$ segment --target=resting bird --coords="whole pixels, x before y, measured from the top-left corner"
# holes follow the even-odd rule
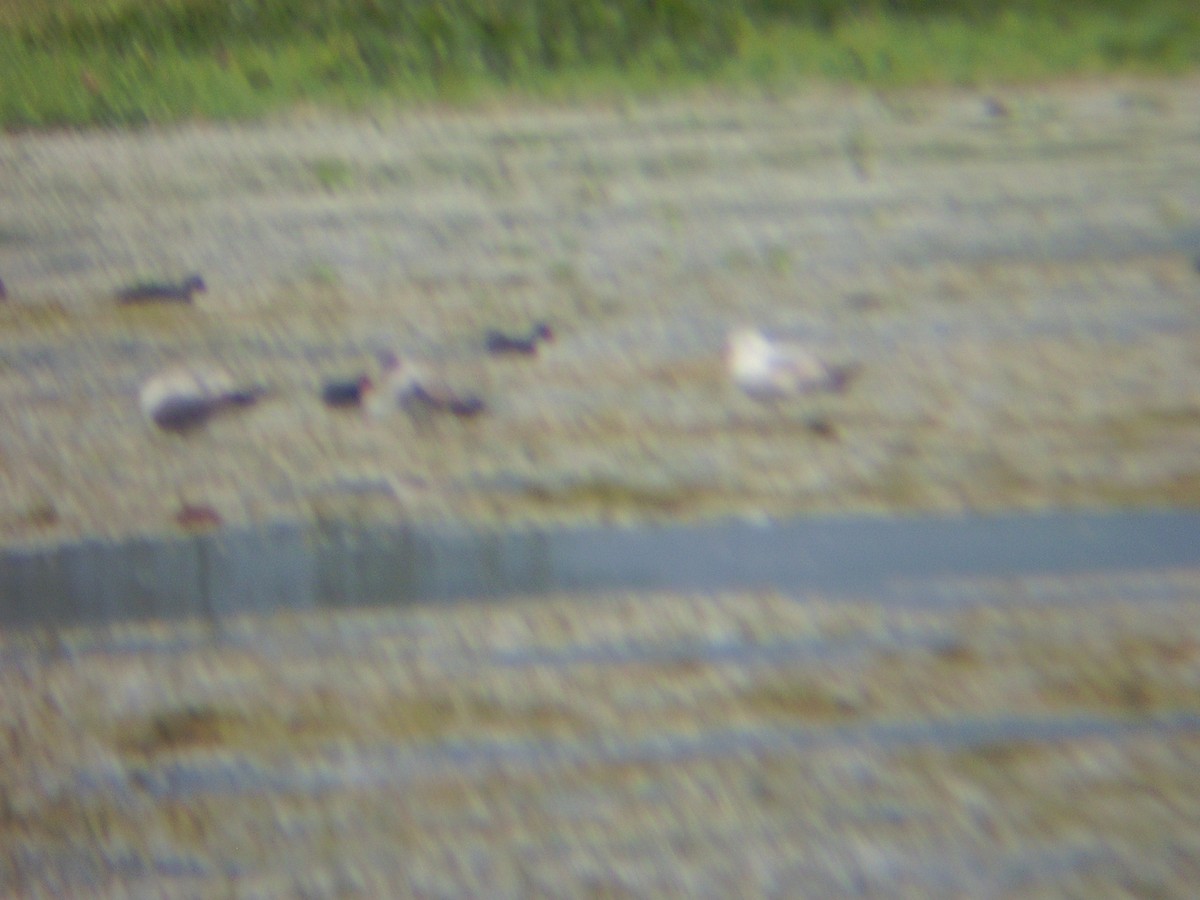
[[[820,391],[841,391],[855,373],[855,367],[844,366],[838,367],[828,365],[818,358],[806,346],[796,343],[770,340],[757,329],[747,327],[737,329],[730,334],[726,347],[726,363],[734,383],[746,393],[757,399],[774,399]]]
[[[181,284],[153,283],[141,283],[118,291],[117,298],[121,304],[132,304],[152,302],[168,302],[191,303],[193,293],[206,291],[206,285],[200,275],[190,275]]]
[[[360,406],[374,384],[368,375],[362,375],[355,379],[335,380],[326,381],[322,387],[322,399],[325,404],[332,407],[339,407]]]
[[[423,409],[449,412],[460,417],[471,417],[485,410],[485,402],[477,396],[458,392],[420,363],[401,360],[390,351],[378,354],[384,371],[378,384],[370,383],[364,391],[363,401],[369,414],[377,419],[398,408],[414,411]]]
[[[251,405],[265,393],[264,389],[256,387],[237,387],[228,373],[219,368],[204,366],[189,366],[169,369],[152,376],[142,386],[139,393],[139,404],[143,414],[163,430],[182,432],[203,424],[214,413],[231,406]]]
[[[509,335],[494,329],[489,329],[485,334],[485,346],[488,352],[494,354],[518,354],[531,355],[536,354],[539,343],[553,339],[553,332],[549,325],[544,322],[538,322],[533,327],[529,334],[524,336]]]

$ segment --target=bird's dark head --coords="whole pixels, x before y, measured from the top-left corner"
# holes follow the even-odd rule
[[[547,322],[537,322],[534,327],[532,333],[535,340],[548,341],[554,340],[554,332]]]
[[[202,293],[206,291],[206,285],[202,277],[196,273],[186,278],[182,286],[184,291],[189,293],[194,292],[198,292]]]

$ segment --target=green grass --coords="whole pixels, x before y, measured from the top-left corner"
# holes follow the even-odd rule
[[[121,0],[0,0],[0,123],[11,127],[93,124],[127,125],[195,118],[247,118],[303,102],[358,108],[377,103],[468,102],[519,95],[553,100],[647,94],[706,85],[776,90],[813,80],[862,83],[880,87],[945,83],[993,83],[1112,72],[1175,73],[1200,67],[1200,5],[1188,0],[1095,0],[1088,5],[1016,0],[997,13],[983,0],[620,0]]]
[[[1200,67],[1200,9],[1195,12],[1150,13],[1133,20],[1103,11],[1080,12],[1065,21],[1052,14],[1003,13],[980,24],[955,15],[922,19],[869,16],[851,17],[827,31],[782,23],[754,32],[725,71],[734,79],[763,84],[793,83],[805,79],[857,82],[887,87],[937,83],[967,84],[1028,81],[1057,76],[1116,72],[1175,73]]]

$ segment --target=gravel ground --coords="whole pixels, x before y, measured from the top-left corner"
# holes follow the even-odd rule
[[[351,118],[315,112],[255,125],[0,137],[0,431],[0,536],[7,545],[173,531],[182,504],[212,508],[226,523],[371,517],[490,526],[838,511],[923,512],[1197,504],[1200,499],[1200,81],[1190,80],[1069,84],[998,92],[820,93],[760,99],[709,97],[613,107],[410,112]],[[898,601],[818,594],[590,594],[400,610],[313,613],[0,633],[0,893],[115,896],[692,895],[1193,897],[1200,857],[1200,572],[911,582]],[[489,413],[471,421],[399,416],[377,423],[319,405],[320,379],[360,371],[382,345],[429,360],[488,399]],[[718,359],[724,331],[745,321],[815,342],[830,360],[863,366],[848,393],[763,407],[730,388]],[[137,384],[164,364],[211,360],[272,389],[271,399],[182,438],[153,431],[136,411]],[[210,284],[193,308],[120,309],[112,293],[132,281],[194,272]],[[560,337],[534,360],[481,359],[483,329],[547,319]]]
[[[0,271],[11,296],[0,308],[0,535],[22,541],[169,531],[182,503],[211,506],[228,523],[360,514],[498,524],[819,511],[960,510],[1196,503],[1200,496],[1200,272],[1200,81],[1063,84],[996,93],[928,92],[887,95],[842,91],[765,99],[709,97],[615,107],[411,112],[352,118],[316,112],[267,123],[108,133],[0,136]],[[384,345],[430,361],[489,401],[490,413],[470,422],[397,417],[379,424],[324,409],[316,396],[321,378],[371,369],[371,351]],[[729,386],[718,358],[725,330],[747,321],[816,343],[829,360],[863,365],[849,393],[764,408]],[[140,419],[134,400],[139,381],[170,362],[215,361],[275,392],[260,408],[221,419],[187,439],[157,433]],[[131,281],[201,272],[211,288],[190,308],[119,309],[111,294]],[[560,336],[537,360],[482,360],[479,351],[485,327],[518,327],[546,318]]]
[[[972,580],[926,584],[940,602],[889,608],[864,598],[763,594],[558,596],[504,604],[233,619],[213,625],[135,625],[0,637],[0,887],[6,895],[189,896],[984,896],[1191,897],[1200,872],[1200,570],[1125,576]]]

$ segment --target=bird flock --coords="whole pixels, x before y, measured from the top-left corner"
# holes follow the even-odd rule
[[[378,376],[362,373],[351,378],[325,380],[319,396],[331,408],[362,408],[370,418],[379,419],[396,410],[445,412],[461,418],[475,417],[486,410],[485,400],[476,394],[463,392],[450,385],[430,364],[401,358],[388,349],[376,353],[380,369]],[[142,414],[159,429],[180,433],[191,431],[222,411],[251,405],[270,393],[264,386],[238,384],[228,371],[210,364],[177,365],[151,375],[139,388],[138,399]],[[193,273],[180,282],[145,282],[120,289],[114,297],[121,306],[157,303],[193,304],[195,294],[207,292],[203,277]],[[490,354],[535,356],[540,345],[554,339],[553,329],[545,322],[536,322],[527,333],[513,334],[489,328],[483,338],[483,349]]]
[[[842,392],[859,370],[855,365],[833,365],[820,358],[810,344],[770,338],[758,327],[740,326],[728,332],[724,347],[724,364],[731,383],[752,399],[763,402],[777,402],[818,392]],[[381,419],[395,410],[441,412],[468,419],[487,411],[483,397],[454,388],[429,362],[401,358],[388,349],[376,353],[380,371],[374,376],[363,372],[350,378],[326,380],[321,386],[320,399],[329,408],[361,408],[370,419]],[[190,432],[223,411],[250,406],[270,393],[264,386],[240,384],[226,370],[210,364],[176,365],[151,375],[139,386],[138,401],[142,414],[159,429],[179,433]],[[160,303],[193,304],[195,295],[207,291],[204,279],[195,273],[178,282],[150,282],[134,284],[118,291],[114,297],[121,306]],[[554,340],[554,331],[546,322],[535,322],[526,333],[510,333],[490,328],[482,335],[481,350],[496,356],[536,356],[541,345]],[[0,280],[0,300],[8,296]]]

